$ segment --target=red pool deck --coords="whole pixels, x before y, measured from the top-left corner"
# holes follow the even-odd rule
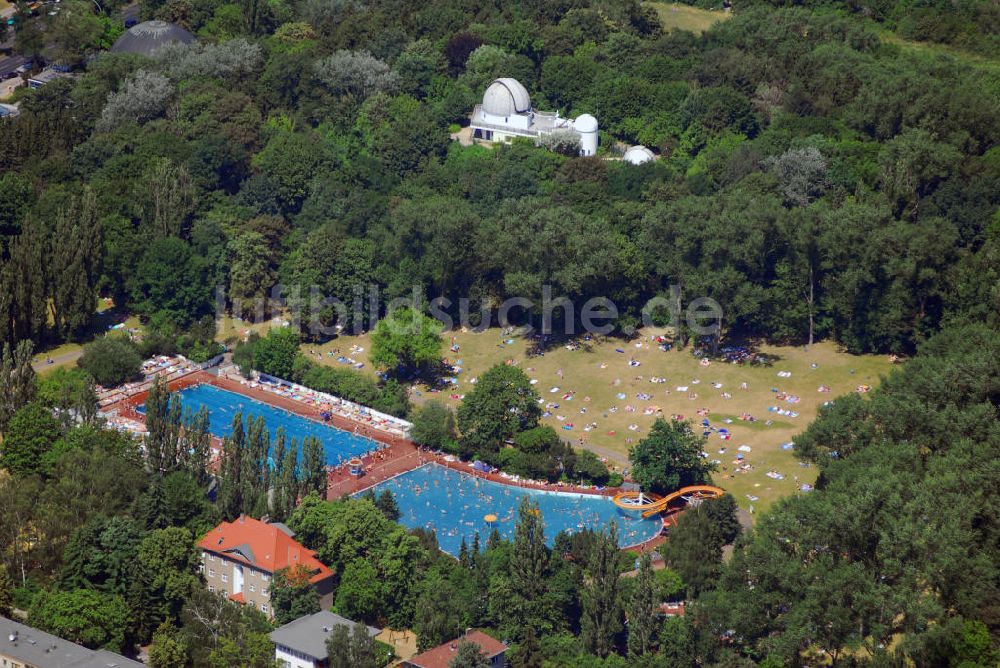
[[[611,496],[618,492],[617,488],[600,490],[568,484],[555,484],[521,480],[516,481],[498,474],[476,471],[467,463],[419,448],[407,439],[376,429],[365,423],[334,414],[327,423],[341,429],[371,438],[382,444],[383,448],[362,458],[365,473],[361,476],[352,475],[348,465],[328,468],[327,499],[333,500],[365,490],[389,479],[429,463],[435,463],[463,473],[511,486],[537,490]],[[168,383],[167,389],[172,392],[201,384],[208,384],[273,405],[305,417],[322,421],[320,409],[266,390],[203,371],[198,371]],[[109,406],[105,410],[144,423],[144,416],[135,409],[145,402],[149,390],[143,390]],[[644,552],[653,550],[665,541],[665,537],[660,535],[629,549]],[[664,526],[671,526],[676,520],[676,513],[664,515]],[[213,436],[213,449],[220,453],[223,440]]]

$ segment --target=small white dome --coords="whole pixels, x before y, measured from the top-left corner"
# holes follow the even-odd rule
[[[573,127],[578,132],[585,133],[598,132],[598,123],[596,118],[589,114],[582,114],[573,121]]]
[[[486,113],[497,116],[508,116],[518,113],[526,113],[531,110],[530,97],[526,88],[514,78],[498,78],[485,91],[482,104],[482,108]]]
[[[655,156],[651,150],[641,145],[631,147],[624,153],[623,160],[628,163],[634,165],[639,165],[654,160]]]

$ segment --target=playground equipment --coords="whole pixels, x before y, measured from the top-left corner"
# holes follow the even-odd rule
[[[665,511],[674,500],[682,499],[688,502],[697,501],[708,498],[717,498],[727,493],[722,488],[706,485],[696,485],[682,488],[664,496],[652,494],[648,495],[641,492],[633,491],[622,492],[616,495],[612,499],[616,506],[625,510],[641,512],[642,517],[646,518]]]

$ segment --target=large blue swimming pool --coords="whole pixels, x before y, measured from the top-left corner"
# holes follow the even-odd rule
[[[410,528],[424,527],[435,529],[441,549],[453,555],[458,555],[463,536],[470,545],[477,531],[483,544],[494,527],[504,538],[513,539],[519,503],[522,497],[527,495],[538,502],[545,524],[545,533],[549,546],[560,531],[577,531],[584,528],[606,529],[612,520],[617,523],[619,542],[622,546],[633,545],[657,536],[662,524],[659,517],[644,519],[619,509],[607,498],[593,495],[571,494],[525,489],[490,481],[430,463],[379,484],[373,488],[376,494],[387,488],[392,491],[402,514],[400,522]],[[497,515],[498,521],[488,525],[484,518],[489,514]]]
[[[375,449],[379,446],[375,441],[295,414],[291,412],[212,385],[203,384],[184,389],[175,393],[180,399],[183,408],[197,412],[203,406],[208,407],[211,433],[222,438],[231,434],[233,418],[237,412],[243,412],[244,422],[252,416],[262,416],[273,440],[279,427],[284,427],[289,444],[292,439],[296,439],[300,446],[305,437],[316,436],[324,446],[328,465],[336,465]]]

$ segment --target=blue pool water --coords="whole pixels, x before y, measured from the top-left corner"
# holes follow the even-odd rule
[[[273,441],[278,428],[283,426],[288,444],[295,438],[300,446],[305,437],[316,436],[325,448],[327,465],[336,465],[375,449],[379,445],[370,439],[297,415],[291,412],[212,385],[204,384],[184,389],[176,393],[183,408],[196,412],[203,406],[209,409],[209,429],[214,436],[223,437],[231,435],[233,419],[236,413],[242,411],[245,423],[252,416],[262,416]],[[144,406],[139,408],[140,412],[144,410]]]
[[[619,542],[622,546],[633,545],[657,536],[663,523],[658,517],[645,519],[621,510],[605,497],[524,489],[483,479],[434,464],[429,464],[376,485],[373,489],[376,495],[385,489],[391,490],[401,511],[400,523],[410,528],[431,528],[435,530],[441,549],[453,555],[458,556],[463,536],[470,545],[477,531],[483,544],[495,527],[506,540],[513,538],[520,500],[524,496],[529,496],[539,504],[545,526],[545,535],[550,547],[555,536],[563,530],[576,531],[585,528],[605,530],[613,519],[617,523]],[[487,514],[496,514],[498,521],[489,526],[484,519]]]

